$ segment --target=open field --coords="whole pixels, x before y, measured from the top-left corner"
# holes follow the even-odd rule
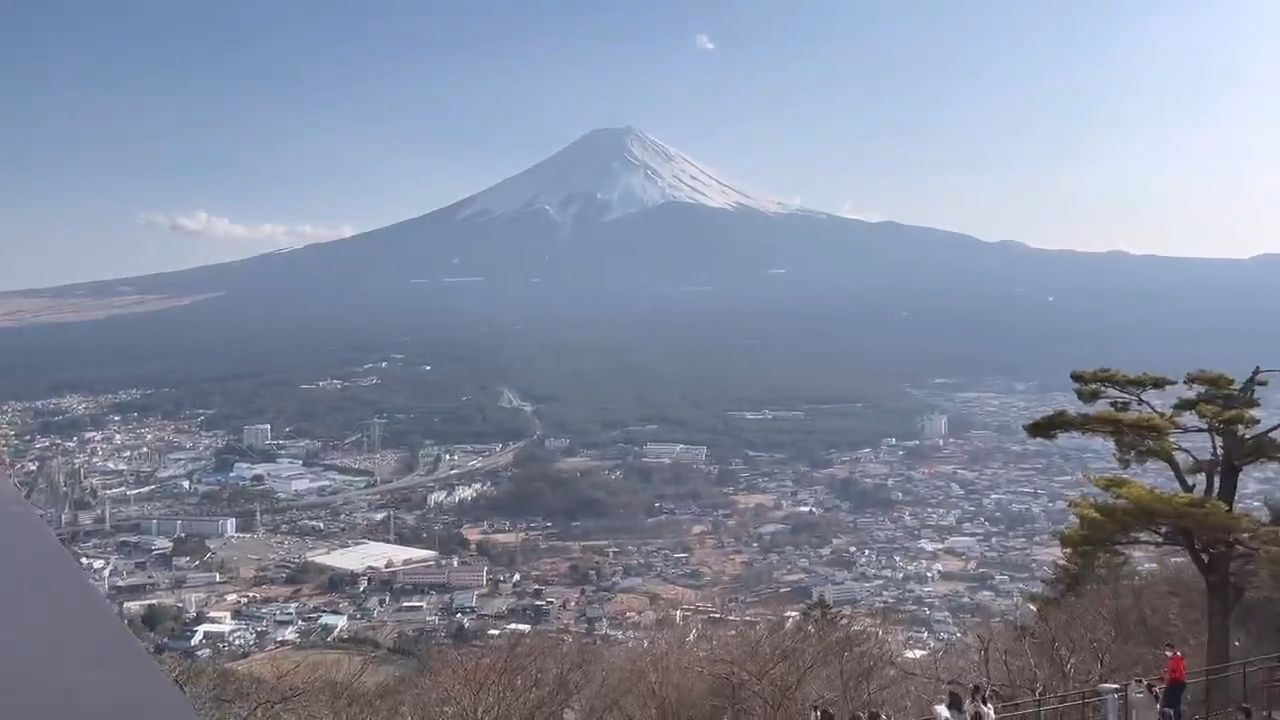
[[[16,327],[52,323],[63,323],[99,319],[122,314],[147,312],[184,305],[217,296],[219,293],[179,296],[147,295],[124,295],[108,297],[58,297],[34,295],[10,294],[0,295],[0,328]]]

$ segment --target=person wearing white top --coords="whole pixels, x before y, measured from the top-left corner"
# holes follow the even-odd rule
[[[965,711],[963,699],[959,693],[954,690],[949,690],[946,703],[934,706],[933,709],[934,720],[965,720]]]
[[[994,708],[990,701],[988,694],[980,685],[974,684],[971,688],[971,694],[964,706],[964,714],[967,720],[995,720],[996,716]]]

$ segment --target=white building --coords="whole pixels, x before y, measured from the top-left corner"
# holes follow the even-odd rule
[[[488,567],[484,565],[458,565],[454,566],[434,564],[422,564],[401,567],[382,574],[399,584],[440,587],[470,588],[484,587],[488,580]]]
[[[697,463],[695,464],[706,463],[707,446],[687,445],[678,443],[656,442],[647,442],[643,449],[643,454],[646,459],[670,462]]]
[[[944,546],[946,549],[962,553],[978,549],[980,543],[978,538],[969,536],[952,536],[945,541]]]
[[[862,587],[854,583],[846,583],[816,586],[811,589],[811,599],[815,601],[823,598],[832,605],[836,605],[850,603],[858,599],[862,594]]]
[[[192,650],[206,644],[250,645],[254,637],[253,629],[246,625],[237,623],[224,624],[220,623],[204,623],[188,631],[180,637],[171,639],[167,643],[171,649]]]
[[[922,439],[929,440],[938,440],[945,439],[948,435],[948,419],[947,415],[939,413],[931,413],[924,416],[919,422],[919,428]]]
[[[331,569],[350,572],[360,572],[371,569],[381,570],[421,563],[437,559],[440,553],[430,550],[370,541],[345,548],[331,551],[323,551],[309,557],[311,561]]]
[[[246,448],[253,449],[259,449],[267,447],[271,440],[271,424],[254,424],[243,426],[243,444]]]
[[[348,626],[348,617],[344,614],[324,614],[318,621],[318,630],[316,639],[332,640],[345,631]]]
[[[328,484],[328,480],[316,477],[311,469],[304,467],[301,460],[281,457],[276,463],[235,463],[232,472],[234,476],[245,479],[251,479],[259,475],[274,492],[287,494],[304,491],[320,485]]]
[[[183,578],[183,587],[196,587],[215,584],[221,582],[223,578],[219,572],[192,572],[186,574]]]
[[[186,535],[202,537],[227,537],[236,533],[236,519],[232,517],[173,517],[169,518],[148,518],[139,521],[140,532],[145,535],[160,537],[174,537],[180,535]]]
[[[312,484],[312,480],[310,476],[306,474],[296,474],[298,475],[272,476],[267,476],[266,480],[267,484],[274,492],[282,494],[288,494],[300,492],[307,490]]]
[[[974,444],[985,447],[999,444],[1001,440],[1000,436],[995,432],[986,430],[973,430],[968,435],[966,439]]]

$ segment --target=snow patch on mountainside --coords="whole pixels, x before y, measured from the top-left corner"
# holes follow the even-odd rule
[[[756,197],[731,186],[688,157],[636,129],[627,127],[593,130],[545,160],[459,203],[457,218],[477,218],[540,210],[566,223],[585,211],[604,221],[672,201],[726,209],[748,208],[769,213],[792,212],[800,209],[778,201]]]

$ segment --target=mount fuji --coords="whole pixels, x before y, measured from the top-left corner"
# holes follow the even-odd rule
[[[542,212],[557,220],[571,221],[584,214],[596,219],[608,220],[673,201],[729,210],[752,209],[770,213],[793,211],[784,203],[755,197],[726,183],[693,160],[633,127],[593,130],[540,163],[461,202],[456,217],[491,217],[530,211]]]
[[[560,387],[629,373],[684,387],[802,384],[850,377],[1055,376],[1074,366],[1108,364],[1148,368],[1249,367],[1280,355],[1280,335],[1264,332],[1280,302],[1280,260],[1217,260],[1039,250],[1014,242],[991,243],[957,233],[890,222],[872,223],[801,208],[747,192],[644,132],[628,127],[593,130],[532,167],[469,197],[424,215],[343,239],[188,270],[0,295],[0,392],[76,385],[89,375],[105,383],[153,385],[167,378],[208,377],[341,362],[375,348],[413,346],[467,365],[499,382],[512,379],[538,387],[543,370],[568,378]]]

